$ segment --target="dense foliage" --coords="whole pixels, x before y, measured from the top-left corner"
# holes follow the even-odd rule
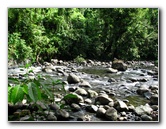
[[[8,56],[9,60],[15,60],[19,62],[29,59],[33,61],[50,61],[52,57],[64,60],[72,60],[79,57],[81,54],[81,58],[89,59],[106,60],[111,60],[116,57],[121,59],[128,60],[158,60],[158,8],[8,8]]]

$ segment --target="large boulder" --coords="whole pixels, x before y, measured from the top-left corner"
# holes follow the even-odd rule
[[[79,77],[72,73],[71,72],[67,78],[68,83],[71,84],[79,83],[80,81]]]
[[[123,71],[127,70],[127,64],[126,64],[121,60],[114,60],[112,64],[112,68],[115,69],[120,70],[118,71]]]

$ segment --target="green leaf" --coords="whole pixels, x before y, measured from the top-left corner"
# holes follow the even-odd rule
[[[25,68],[28,68],[32,65],[30,64],[31,63],[27,64],[26,63]]]
[[[36,102],[41,99],[41,91],[37,85],[33,82],[30,82],[28,85],[28,94],[30,98],[31,98],[33,102]]]
[[[11,97],[10,95],[11,99],[11,102],[15,103],[14,104],[18,102],[23,100],[24,96],[24,93],[22,87],[20,85],[16,85],[18,86],[13,87],[12,91],[10,88],[11,92]]]
[[[13,88],[14,87],[8,87],[8,102],[11,102],[11,92]]]
[[[43,89],[48,97],[53,98],[53,95],[43,83],[41,83],[41,85]]]
[[[23,85],[23,89],[24,93],[28,95],[28,86],[27,85]]]

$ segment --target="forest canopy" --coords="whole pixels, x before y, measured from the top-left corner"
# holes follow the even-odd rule
[[[158,60],[158,19],[159,12],[158,8],[8,8],[8,60],[15,60],[19,62],[29,59],[33,61],[49,61],[54,58],[65,60],[72,60],[79,56],[86,59],[105,60],[111,60],[115,58],[126,60]]]

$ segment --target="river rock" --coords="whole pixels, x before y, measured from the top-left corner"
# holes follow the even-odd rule
[[[91,88],[93,87],[89,84],[90,83],[84,80],[83,79],[79,85],[79,87],[82,87]]]
[[[158,85],[151,85],[149,88],[149,89],[154,90],[158,90]]]
[[[88,98],[83,101],[88,104],[92,104],[92,100]]]
[[[48,109],[48,105],[47,105],[40,101],[39,100],[36,104],[39,106],[41,106],[39,107],[43,109],[41,110],[45,110]]]
[[[102,94],[98,96],[95,100],[95,102],[98,102],[103,105],[107,105],[111,102],[114,101],[110,98],[109,98],[107,94]]]
[[[107,111],[103,108],[102,107],[98,108],[98,109],[96,113],[96,116],[99,117],[104,117],[106,112]]]
[[[134,112],[135,112],[135,108],[134,105],[130,104],[129,103],[128,110]]]
[[[51,59],[51,63],[54,65],[56,65],[58,63],[58,59]]]
[[[158,109],[158,105],[153,105],[150,107],[154,110],[152,111],[157,111]]]
[[[113,78],[111,78],[107,81],[111,83],[114,82],[118,82]]]
[[[61,120],[59,121],[63,120],[67,120],[70,116],[68,112],[63,109],[61,109],[56,112],[58,119],[58,121]]]
[[[79,95],[83,96],[87,96],[88,94],[86,90],[82,88],[78,88],[75,92],[76,93]]]
[[[30,115],[26,115],[26,116],[20,118],[20,121],[27,121],[31,120],[32,117]]]
[[[149,114],[154,110],[148,105],[150,104],[144,104],[146,105],[142,105],[135,108],[135,110],[136,114],[140,115]]]
[[[68,74],[61,69],[56,69],[58,73],[60,73],[65,76],[68,76]]]
[[[117,73],[119,71],[116,69],[112,68],[108,68],[106,69],[107,73]]]
[[[120,70],[118,71],[123,71],[127,70],[127,64],[126,64],[121,60],[114,60],[112,64],[112,68],[115,69]]]
[[[107,119],[112,121],[116,121],[118,117],[118,114],[116,109],[112,107],[111,106],[108,110],[107,108],[105,115]]]
[[[150,103],[154,105],[158,105],[158,96],[159,95],[156,94],[152,95],[150,99]]]
[[[117,99],[119,100],[115,101],[114,106],[118,111],[127,111],[128,109],[127,105],[121,100]]]
[[[43,71],[47,73],[52,73],[52,69],[44,68]]]
[[[78,104],[72,103],[71,106],[73,111],[77,111],[81,110],[81,108]]]
[[[80,81],[79,77],[72,73],[71,72],[67,78],[68,83],[71,84],[79,83]]]
[[[98,108],[97,106],[93,105],[88,105],[86,108],[86,110],[92,113],[93,113],[97,112]]]
[[[51,104],[49,105],[50,109],[55,111],[60,109],[60,107],[55,103],[56,104]]]
[[[141,119],[144,121],[152,121],[152,117],[146,114],[142,114],[144,115],[141,115]]]
[[[146,85],[142,85],[141,87],[140,85],[140,89],[139,87],[136,92],[137,92],[137,94],[144,96],[144,93],[149,92],[149,90],[147,86]]]
[[[89,59],[88,58],[87,63],[91,63],[89,64],[94,65],[95,64],[94,61],[93,61]]]
[[[47,120],[50,121],[57,121],[57,117],[55,115],[51,114],[50,113],[47,117]]]
[[[91,98],[95,98],[99,95],[98,94],[96,91],[92,90],[89,89],[88,91],[89,95],[87,95]]]
[[[84,101],[83,97],[77,94],[77,93],[72,93],[72,94],[77,96],[75,97],[68,97],[64,98],[64,99],[67,104],[71,104],[74,103],[78,104],[82,102],[84,102]]]

